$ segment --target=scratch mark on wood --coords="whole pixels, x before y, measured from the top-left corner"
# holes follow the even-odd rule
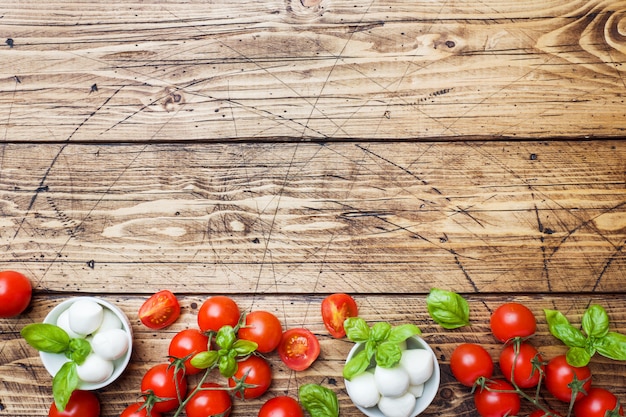
[[[626,244],[626,240],[619,245],[613,253],[607,260],[604,265],[600,273],[597,278],[591,291],[595,292],[599,285],[603,277],[610,267],[615,259],[622,253],[624,248]]]
[[[539,237],[541,245],[542,263],[543,274],[545,278],[547,285],[548,291],[551,291],[552,289],[549,266],[549,260],[546,253],[545,239],[543,233]],[[539,231],[542,233],[544,228],[542,222],[540,218],[539,211],[536,203],[534,206],[536,219],[538,226]],[[535,193],[531,194],[534,200],[534,194]]]

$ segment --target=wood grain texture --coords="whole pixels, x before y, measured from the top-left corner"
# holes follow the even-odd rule
[[[396,139],[401,138],[491,138],[612,137],[623,135],[626,128],[624,66],[626,51],[625,7],[623,2],[537,0],[513,3],[495,0],[450,2],[377,0],[358,2],[343,0],[276,0],[259,2],[176,1],[158,2],[13,2],[1,11],[0,30],[7,39],[0,51],[0,140],[41,141],[248,140],[324,140],[330,138]]]
[[[442,379],[439,395],[423,416],[475,416],[470,390],[454,381],[449,366],[450,355],[458,343],[482,343],[496,361],[501,347],[489,333],[489,315],[505,300],[500,296],[469,296],[472,326],[448,332],[433,323],[426,312],[424,296],[356,296],[363,317],[372,324],[383,319],[395,324],[411,322],[417,324],[439,357]],[[237,294],[233,296],[243,309],[265,309],[277,313],[285,329],[305,325],[319,337],[323,354],[309,370],[295,373],[286,368],[275,353],[268,355],[275,378],[269,395],[297,395],[297,387],[309,382],[322,384],[334,390],[339,398],[342,416],[357,417],[362,415],[351,403],[345,391],[341,371],[345,358],[352,344],[345,340],[333,340],[325,330],[318,313],[321,296],[313,295],[307,298],[284,296],[254,296]],[[40,416],[45,414],[51,400],[50,377],[43,367],[37,353],[13,333],[27,323],[41,321],[45,313],[66,296],[57,296],[35,301],[29,314],[16,321],[0,320],[4,330],[1,341],[3,347],[0,351],[0,371],[3,376],[0,386],[0,396],[3,406],[0,415]],[[169,339],[179,330],[196,327],[197,308],[205,298],[199,295],[180,297],[183,315],[171,328],[157,332],[149,331],[138,322],[136,312],[144,299],[132,296],[118,295],[105,298],[124,310],[132,322],[134,333],[134,351],[130,366],[119,381],[97,393],[102,401],[102,416],[118,416],[127,404],[137,398],[142,374],[151,366],[166,360]],[[565,347],[548,333],[542,308],[558,309],[568,316],[572,323],[580,323],[582,312],[591,303],[600,303],[611,312],[611,330],[626,333],[624,297],[596,296],[565,297],[542,295],[538,296],[510,298],[527,304],[538,317],[538,331],[531,341],[547,359],[565,352]],[[596,385],[608,388],[622,399],[626,394],[626,375],[623,371],[624,365],[599,357],[594,357],[591,365]],[[263,399],[235,402],[234,416],[256,416]],[[564,410],[564,404],[550,401],[555,410]]]
[[[3,218],[0,230],[0,242],[4,252],[11,255],[4,267],[24,268],[35,278],[40,291],[136,292],[149,293],[166,286],[178,292],[279,293],[427,293],[432,286],[444,285],[463,292],[622,292],[626,265],[625,241],[626,223],[626,142],[619,141],[543,142],[402,143],[391,147],[383,143],[180,145],[5,145],[0,148],[2,164],[0,199]]]

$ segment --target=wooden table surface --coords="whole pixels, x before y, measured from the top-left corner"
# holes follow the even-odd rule
[[[612,329],[626,334],[626,3],[617,1],[455,1],[405,0],[133,1],[111,0],[104,2],[4,2],[0,16],[0,268],[22,271],[34,282],[31,307],[18,318],[0,319],[0,416],[44,416],[52,400],[51,381],[35,351],[18,334],[23,325],[39,321],[60,301],[78,295],[98,295],[122,308],[133,324],[135,352],[121,380],[98,392],[104,416],[116,416],[137,397],[143,371],[165,359],[170,338],[181,329],[195,327],[198,307],[210,294],[230,294],[244,310],[265,309],[277,314],[285,328],[305,326],[319,336],[322,355],[308,371],[292,372],[272,353],[273,386],[265,398],[236,403],[232,416],[255,416],[262,402],[280,393],[296,396],[298,386],[311,381],[331,388],[338,394],[342,417],[362,415],[347,398],[340,372],[351,342],[330,338],[320,318],[320,302],[328,293],[352,293],[367,322],[416,323],[439,356],[443,380],[437,398],[423,416],[477,416],[470,391],[453,380],[449,366],[450,354],[460,342],[482,343],[496,359],[500,346],[489,333],[489,315],[498,305],[511,300],[523,302],[538,316],[538,331],[532,340],[548,359],[567,349],[548,332],[543,308],[559,309],[577,324],[588,304],[599,303],[609,311]],[[430,319],[424,299],[433,286],[456,291],[470,302],[471,326],[447,331]],[[182,304],[181,318],[166,330],[152,331],[140,324],[136,312],[147,297],[161,288],[173,290]],[[595,356],[591,362],[595,385],[608,387],[626,403],[626,364]]]

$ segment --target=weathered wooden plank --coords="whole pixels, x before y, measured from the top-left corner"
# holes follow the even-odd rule
[[[625,53],[622,3],[597,1],[527,1],[520,4],[498,1],[459,1],[451,2],[375,0],[358,3],[345,0],[278,0],[259,2],[68,2],[16,2],[3,10],[0,25],[7,40],[0,50],[0,140],[45,141],[230,140],[234,138],[302,140],[336,138],[394,139],[398,138],[519,137],[598,137],[623,135],[626,128],[624,71]]]
[[[565,347],[548,333],[543,312],[544,308],[559,309],[575,324],[579,324],[584,310],[591,303],[600,303],[610,312],[611,330],[626,333],[626,313],[623,296],[558,296],[544,295],[505,298],[501,295],[470,295],[471,326],[451,331],[445,330],[434,323],[427,315],[424,296],[402,295],[355,296],[362,316],[371,324],[380,321],[388,321],[397,324],[414,322],[422,329],[424,337],[439,355],[443,381],[437,398],[424,416],[476,415],[469,390],[454,381],[449,368],[449,357],[458,344],[466,342],[483,344],[496,361],[501,347],[489,333],[489,316],[501,303],[511,300],[523,302],[537,315],[539,331],[530,339],[547,360],[563,352]],[[297,396],[297,387],[308,382],[320,383],[333,389],[340,398],[341,416],[360,416],[346,395],[341,374],[344,359],[352,345],[349,341],[332,339],[323,327],[319,311],[322,296],[313,294],[308,297],[270,296],[253,296],[235,294],[234,298],[244,310],[265,309],[276,313],[285,328],[304,326],[312,330],[320,339],[322,350],[320,358],[309,370],[296,373],[289,371],[280,361],[276,353],[268,354],[274,373],[274,381],[269,394],[259,399],[236,403],[233,416],[255,416],[262,402],[272,396],[283,394]],[[30,311],[19,319],[0,319],[0,325],[3,329],[0,339],[0,397],[4,414],[26,416],[45,414],[51,401],[50,378],[43,367],[37,353],[20,338],[18,331],[27,323],[41,321],[47,312],[65,296],[40,295],[36,295]],[[137,296],[115,295],[106,298],[124,310],[132,322],[134,333],[134,354],[129,368],[118,382],[98,392],[103,405],[102,416],[118,416],[124,406],[137,399],[142,374],[151,366],[165,359],[169,340],[179,330],[196,327],[196,310],[205,297],[198,295],[180,297],[183,313],[180,319],[169,328],[156,332],[148,330],[139,323],[136,313],[143,299]],[[626,394],[626,374],[624,364],[606,359],[595,355],[591,364],[595,385],[609,388],[622,399]],[[564,404],[551,403],[556,410],[563,410]]]
[[[626,266],[625,240],[626,214],[626,141],[585,141],[577,142],[519,142],[422,143],[252,144],[37,145],[17,144],[1,146],[0,191],[2,267],[28,271],[41,291],[150,292],[165,286],[181,292],[307,293],[345,291],[357,293],[424,293],[434,286],[446,285],[465,292],[622,292]]]

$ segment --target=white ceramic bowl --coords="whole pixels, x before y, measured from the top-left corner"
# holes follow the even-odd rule
[[[431,353],[434,364],[433,374],[424,385],[424,389],[422,395],[416,399],[416,403],[410,417],[419,416],[432,402],[436,396],[440,385],[440,370],[437,358],[431,347],[419,336],[415,336],[407,340],[407,349],[425,349]],[[378,406],[367,408],[354,404],[364,415],[371,417],[385,417],[383,413],[379,410]],[[355,344],[348,354],[347,361],[364,348],[364,343]]]
[[[56,324],[59,316],[75,302],[82,299],[87,299],[95,302],[101,305],[105,308],[113,312],[122,323],[122,328],[127,334],[129,347],[126,353],[120,358],[114,361],[114,369],[113,373],[107,380],[97,383],[89,383],[81,381],[78,388],[84,390],[94,390],[102,388],[110,384],[118,378],[123,372],[129,363],[132,352],[133,337],[131,325],[126,315],[117,307],[107,301],[94,297],[73,297],[62,302],[52,309],[44,319],[44,323],[52,324]],[[53,377],[67,360],[64,354],[59,354],[40,352],[40,356],[44,366]]]

